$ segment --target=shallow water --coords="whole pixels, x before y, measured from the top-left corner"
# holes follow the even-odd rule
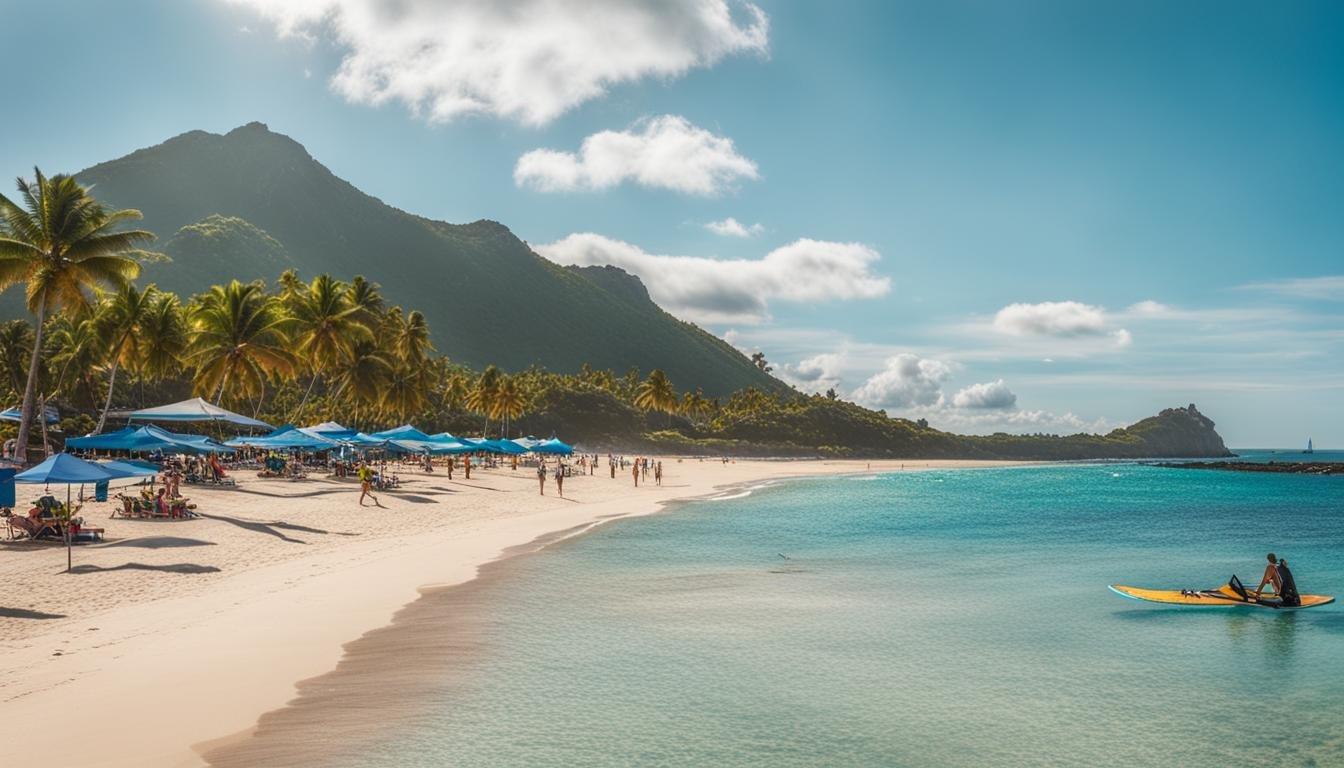
[[[388,727],[387,738],[335,763],[342,766],[616,766],[639,765],[792,766],[1177,765],[1344,765],[1344,614],[1338,605],[1282,614],[1262,609],[1173,609],[1120,598],[1105,589],[1108,582],[1155,587],[1214,587],[1234,572],[1254,586],[1269,548],[1289,558],[1303,592],[1344,593],[1344,478],[1184,471],[1132,465],[1076,465],[966,471],[933,471],[798,481],[758,489],[750,496],[687,504],[672,514],[619,522],[512,563],[490,589],[473,624],[486,650],[463,661],[452,684],[419,715]]]

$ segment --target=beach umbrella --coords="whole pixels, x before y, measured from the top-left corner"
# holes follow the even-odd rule
[[[199,397],[172,404],[134,411],[128,415],[128,419],[134,421],[146,421],[223,422],[243,426],[275,429],[269,424],[228,410],[208,402]]]
[[[67,518],[64,527],[64,536],[67,547],[67,572],[72,571],[72,543],[70,534],[69,515],[71,508],[71,485],[75,483],[94,483],[111,480],[116,476],[100,465],[86,461],[65,453],[60,453],[49,457],[39,464],[14,476],[15,483],[42,484],[67,484]]]

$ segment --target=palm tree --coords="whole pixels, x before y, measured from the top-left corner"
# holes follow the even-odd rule
[[[489,365],[482,373],[478,379],[475,386],[468,395],[466,402],[467,407],[471,410],[485,415],[485,420],[482,433],[483,438],[487,432],[492,406],[501,376],[499,369],[493,365]]]
[[[353,419],[357,422],[361,405],[377,406],[381,399],[381,393],[392,371],[392,366],[371,339],[355,343],[349,358],[341,361],[332,369],[331,378],[335,388],[332,394],[333,399],[345,399],[353,409]]]
[[[317,380],[339,362],[350,357],[357,342],[373,340],[373,333],[363,320],[363,309],[353,304],[346,285],[324,273],[314,278],[310,285],[295,290],[287,298],[290,315],[289,329],[294,343],[293,350],[313,374],[309,385],[298,407],[299,412],[305,406]]]
[[[634,406],[646,411],[661,411],[670,415],[677,409],[678,401],[672,383],[661,369],[654,369],[646,380],[639,385],[634,398]]]
[[[178,298],[175,294],[160,291],[156,291],[151,304],[146,311],[139,328],[140,376],[156,382],[178,373],[182,366],[182,359],[188,347],[189,336],[185,316]]]
[[[133,257],[145,255],[136,245],[154,238],[150,231],[117,229],[125,222],[142,218],[138,210],[107,211],[72,177],[59,175],[48,178],[35,168],[35,181],[16,180],[22,206],[0,194],[0,291],[23,282],[26,286],[26,305],[35,318],[35,335],[23,399],[21,420],[16,443],[16,456],[25,457],[36,404],[37,379],[43,347],[42,337],[47,317],[73,307],[86,307],[90,301],[86,291],[95,286],[119,288],[139,275],[140,266]]]
[[[195,367],[194,390],[219,402],[223,397],[252,398],[263,394],[268,376],[275,374],[293,374],[295,360],[283,331],[286,320],[277,301],[266,294],[260,281],[244,284],[234,279],[228,286],[213,286],[209,292],[196,298],[189,314],[192,337],[186,356]]]
[[[427,368],[401,362],[391,368],[382,387],[380,405],[385,413],[394,417],[396,421],[403,422],[424,409],[428,399],[427,394],[432,377]]]
[[[53,384],[54,390],[42,397],[42,401],[49,401],[59,393],[90,407],[97,401],[96,391],[100,383],[96,372],[107,354],[104,336],[97,331],[96,318],[78,312],[51,319],[45,342],[45,357],[52,364],[55,377]]]
[[[393,328],[394,332],[391,337],[390,342],[398,358],[408,365],[422,367],[434,349],[430,341],[430,331],[424,315],[419,310],[413,310],[401,321],[400,308],[396,308],[397,321]]]
[[[119,367],[124,364],[133,369],[138,366],[143,357],[139,347],[139,333],[148,311],[153,303],[157,288],[152,284],[143,291],[138,290],[133,284],[127,284],[104,298],[94,316],[93,327],[103,341],[110,364],[109,380],[106,399],[93,433],[101,433],[111,404]]]
[[[32,326],[27,320],[15,319],[0,323],[0,379],[11,387],[12,393],[16,396],[22,389],[22,379],[25,369],[26,359],[31,355],[34,338]]]
[[[445,378],[442,391],[443,399],[443,405],[451,411],[455,411],[459,408],[465,406],[469,396],[466,377],[461,374],[451,374]]]
[[[383,311],[384,301],[380,293],[378,285],[370,282],[361,275],[357,275],[352,280],[349,286],[349,299],[352,305],[359,308],[363,322],[370,328],[376,327]]]
[[[501,438],[507,438],[508,421],[522,415],[525,410],[526,400],[516,376],[505,376],[500,379],[496,388],[490,404],[490,415],[501,420]]]

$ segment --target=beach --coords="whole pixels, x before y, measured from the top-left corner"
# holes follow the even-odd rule
[[[628,470],[567,479],[563,500],[551,480],[540,496],[533,469],[477,469],[470,480],[407,468],[400,489],[378,495],[382,506],[358,506],[359,486],[351,479],[320,478],[294,481],[241,476],[239,489],[183,488],[204,516],[192,521],[107,520],[112,504],[92,504],[83,510],[88,525],[107,528],[107,542],[75,547],[73,574],[65,574],[62,547],[17,543],[0,548],[0,577],[8,586],[0,619],[0,716],[59,730],[62,738],[13,739],[6,749],[11,764],[38,766],[188,766],[204,764],[202,753],[253,728],[262,714],[282,707],[295,697],[297,682],[334,670],[347,644],[385,625],[424,590],[468,582],[488,563],[585,530],[604,521],[658,512],[663,504],[781,478],[848,473],[988,466],[1002,463],[973,461],[737,461],[664,459],[664,483],[634,486]],[[38,494],[35,487],[20,489],[20,502]]]

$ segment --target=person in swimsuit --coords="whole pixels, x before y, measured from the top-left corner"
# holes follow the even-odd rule
[[[1277,566],[1277,559],[1275,554],[1271,552],[1267,556],[1268,563],[1266,567],[1260,583],[1254,593],[1257,597],[1261,596],[1266,586],[1268,585],[1272,586],[1274,594],[1280,594],[1281,586]]]

